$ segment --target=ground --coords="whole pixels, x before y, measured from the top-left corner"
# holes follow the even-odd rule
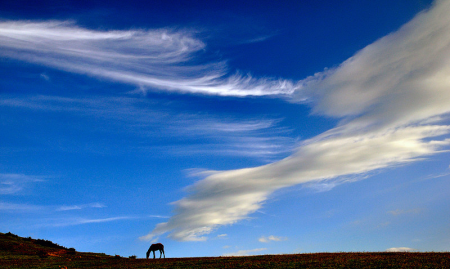
[[[133,256],[129,257],[112,256],[101,253],[78,252],[74,249],[64,247],[47,240],[25,238],[9,233],[0,233],[0,268],[150,268],[272,268],[437,268],[450,268],[450,252],[404,252],[400,253],[382,252],[336,253],[293,254],[289,255],[269,255],[238,257],[211,257],[189,258],[143,259],[137,259]]]

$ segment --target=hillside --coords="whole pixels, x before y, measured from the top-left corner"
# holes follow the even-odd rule
[[[26,238],[15,235],[11,233],[0,233],[0,268],[59,268],[64,267],[65,264],[70,264],[72,267],[82,261],[98,261],[114,257],[103,254],[79,252],[72,248],[67,248],[47,240],[39,239]],[[79,268],[83,267],[80,263],[81,267],[74,267]]]
[[[144,259],[126,258],[95,253],[78,252],[72,248],[67,248],[47,240],[25,238],[9,233],[0,233],[0,268],[150,268],[272,268],[437,268],[450,268],[450,252],[437,253],[433,252],[427,253],[389,253],[383,252],[365,253],[327,253],[253,256],[243,257],[214,257],[190,258]]]

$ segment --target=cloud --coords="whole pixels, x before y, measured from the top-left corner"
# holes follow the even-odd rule
[[[346,176],[363,178],[371,171],[391,168],[420,160],[441,152],[450,145],[450,126],[443,124],[438,117],[450,113],[450,24],[450,1],[437,1],[431,9],[421,13],[397,31],[369,45],[336,68],[327,70],[301,81],[302,88],[293,96],[293,101],[310,99],[313,112],[342,119],[336,127],[301,144],[294,154],[280,161],[257,167],[213,173],[187,188],[187,196],[174,203],[174,214],[167,222],[159,223],[143,240],[166,233],[172,239],[182,241],[198,241],[207,239],[206,235],[223,225],[230,225],[247,218],[261,207],[274,191],[299,184],[315,182],[329,184],[346,182]]]
[[[118,216],[120,217],[99,218],[66,218],[57,220],[53,220],[47,223],[41,225],[41,226],[46,227],[60,227],[73,226],[80,225],[97,223],[101,223],[117,221],[128,220],[139,219],[138,217],[128,216]]]
[[[407,214],[418,214],[423,211],[422,209],[418,208],[416,209],[406,210],[402,210],[398,209],[396,210],[388,211],[388,213],[394,216],[402,215]]]
[[[44,65],[66,71],[120,82],[137,86],[143,91],[150,89],[228,96],[246,96],[281,95],[292,94],[298,87],[292,81],[272,78],[255,78],[250,75],[243,75],[238,72],[229,72],[225,62],[209,62],[201,60],[207,44],[195,37],[197,31],[180,29],[124,30],[101,31],[82,28],[69,21],[1,21],[0,26],[0,56],[11,58]]]
[[[417,251],[416,249],[405,247],[399,247],[395,248],[392,248],[386,249],[386,252],[408,252]]]
[[[152,215],[148,215],[146,216],[122,216],[102,218],[96,218],[74,217],[65,217],[52,219],[48,220],[48,219],[43,221],[45,222],[40,224],[41,227],[61,227],[81,225],[88,224],[105,223],[110,222],[130,220],[136,220],[152,218],[167,218],[166,216]]]
[[[26,212],[33,211],[35,212],[40,211],[41,211],[45,208],[41,206],[40,206],[24,204],[9,203],[5,202],[0,202],[0,211],[15,211],[13,212],[22,211],[28,211]]]
[[[449,93],[447,89],[449,84],[448,74],[450,70],[449,64],[450,20],[444,13],[448,11],[450,3],[446,0],[436,2],[430,10],[421,13],[397,31],[380,39],[357,53],[338,67],[315,75],[303,81],[303,88],[297,95],[301,101],[306,93],[314,104],[313,112],[334,117],[358,116],[351,124],[346,124],[346,128],[367,127],[373,124],[384,124],[392,127],[433,118],[448,112]]]
[[[258,239],[258,241],[263,243],[267,243],[271,241],[285,241],[288,239],[285,237],[279,237],[271,235],[272,236],[265,237],[263,236]]]
[[[436,153],[436,144],[440,144],[433,141],[422,141],[422,139],[443,134],[448,131],[449,127],[433,126],[423,126],[410,129],[409,128],[349,137],[337,137],[306,143],[293,155],[278,162],[259,167],[220,172],[213,174],[189,187],[188,196],[174,203],[175,207],[175,214],[168,222],[158,224],[149,237],[171,231],[170,238],[177,240],[207,240],[202,235],[209,233],[221,225],[233,224],[259,209],[272,192],[281,188],[312,181],[323,181],[349,174],[360,174],[371,171],[413,161],[417,158]]]
[[[267,250],[267,248],[257,248],[259,249],[245,250],[240,250],[236,252],[232,253],[228,253],[221,255],[224,256],[251,256],[250,253],[259,252],[261,252]]]
[[[102,208],[106,207],[106,206],[100,203],[92,203],[88,204],[79,205],[65,206],[61,206],[55,210],[60,211],[65,211],[76,210],[80,210],[86,208]]]
[[[100,118],[104,124],[99,131],[110,130],[114,132],[124,132],[135,137],[132,139],[142,139],[143,151],[148,143],[148,137],[164,139],[171,138],[172,141],[183,140],[177,147],[170,145],[157,148],[161,152],[181,156],[203,155],[207,154],[221,156],[242,156],[260,159],[266,161],[271,161],[285,156],[293,151],[297,140],[291,137],[291,130],[279,126],[282,119],[244,119],[236,117],[219,117],[214,115],[181,113],[174,109],[159,104],[155,101],[136,97],[124,97],[120,98],[112,97],[73,98],[54,96],[25,96],[0,98],[0,106],[56,112],[67,112],[82,117],[91,117]]]
[[[47,81],[50,81],[50,77],[46,74],[45,73],[41,73],[40,76],[41,78]]]
[[[21,174],[0,174],[0,194],[14,194],[19,193],[21,192],[31,184],[35,182],[40,182],[44,181],[44,180],[38,177],[25,175]]]

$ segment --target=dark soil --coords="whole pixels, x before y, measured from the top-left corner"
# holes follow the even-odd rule
[[[434,268],[450,268],[450,252],[444,252],[413,252],[401,253],[379,252],[344,253],[326,253],[279,255],[269,255],[238,257],[212,257],[190,258],[142,259],[137,259],[133,257],[127,258],[96,253],[77,252],[74,248],[69,249],[49,241],[40,239],[23,238],[10,233],[4,234],[0,232],[0,268]]]

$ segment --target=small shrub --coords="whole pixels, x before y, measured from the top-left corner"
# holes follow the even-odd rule
[[[49,257],[49,254],[44,250],[39,250],[37,254],[41,259],[43,259]]]
[[[128,257],[131,259],[136,259],[138,257],[135,255],[133,255]]]
[[[48,240],[38,239],[34,240],[30,240],[33,242],[38,245],[46,247],[56,248],[59,249],[66,249],[66,248],[52,242]]]
[[[17,238],[20,237],[16,235],[11,233],[12,232],[5,233],[7,234],[5,235],[9,236]]]

